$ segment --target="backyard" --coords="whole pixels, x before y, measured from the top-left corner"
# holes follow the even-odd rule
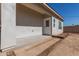
[[[79,57],[79,34],[71,34],[66,38],[64,39],[53,47],[51,48],[53,48],[51,52],[50,51],[49,56],[61,56],[59,55],[64,56],[62,55],[67,56],[77,56],[78,55]]]

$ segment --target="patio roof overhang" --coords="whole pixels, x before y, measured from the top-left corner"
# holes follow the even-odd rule
[[[37,12],[43,15],[50,16],[48,17],[53,16],[63,21],[63,17],[62,17],[56,12],[54,12],[56,11],[51,8],[45,3],[38,3],[40,4],[36,3],[35,4],[31,3],[30,4],[28,3],[23,3],[21,4],[28,8]]]
[[[43,6],[49,10],[52,14],[58,18],[61,18],[59,19],[63,20],[63,17],[58,14],[55,10],[49,7],[46,3],[42,3]]]

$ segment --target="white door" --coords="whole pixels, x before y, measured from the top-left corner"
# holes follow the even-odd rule
[[[46,18],[44,19],[43,30],[43,34],[48,35],[52,34],[51,33],[51,19],[50,18]]]

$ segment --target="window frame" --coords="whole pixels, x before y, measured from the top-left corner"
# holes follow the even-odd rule
[[[61,29],[62,29],[62,23],[63,22],[59,21],[59,25],[58,28]]]
[[[53,22],[53,27],[55,27],[55,23],[56,21],[54,17]]]
[[[49,27],[49,20],[46,20],[46,27]]]

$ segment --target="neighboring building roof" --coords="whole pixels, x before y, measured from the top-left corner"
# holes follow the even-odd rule
[[[61,17],[57,12],[54,11],[56,10],[54,10],[45,3],[43,3],[44,6],[48,8],[48,9],[54,13],[55,13],[55,15],[61,19],[62,21],[63,19],[62,15]]]

